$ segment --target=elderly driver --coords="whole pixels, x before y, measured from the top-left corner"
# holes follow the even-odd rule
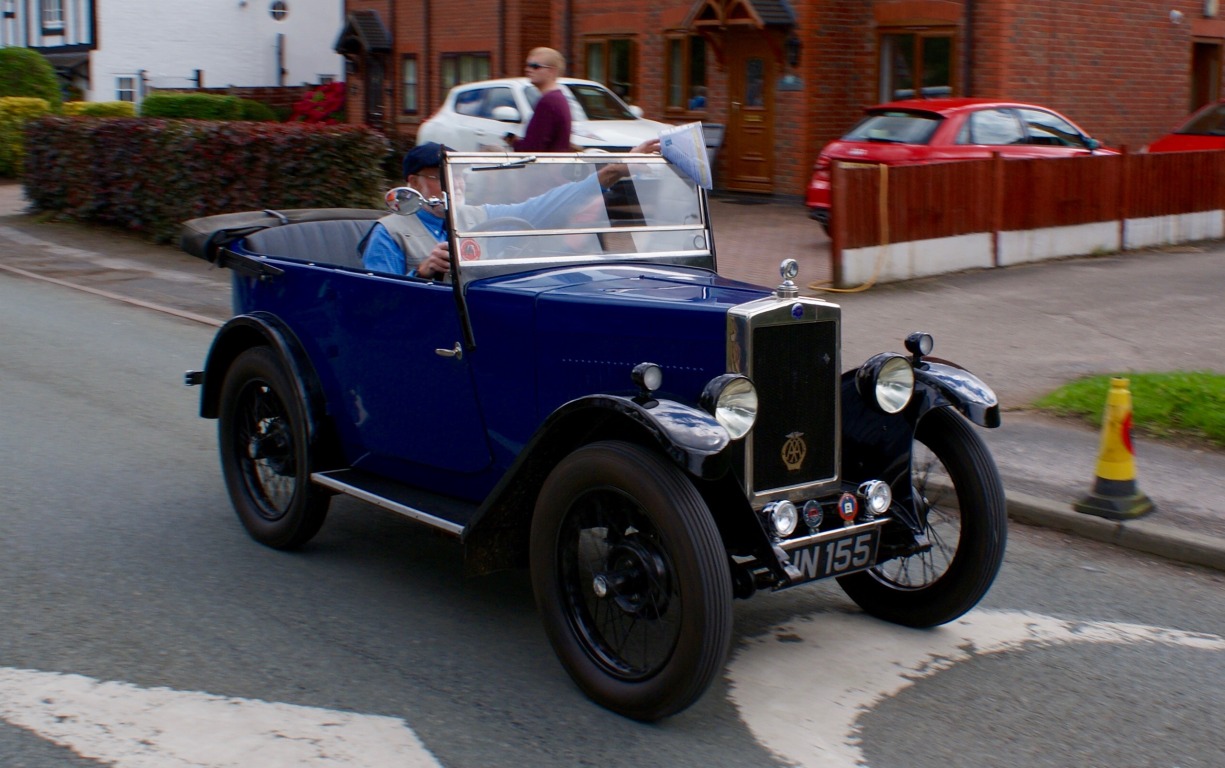
[[[391,214],[379,220],[360,246],[364,267],[369,270],[438,280],[446,277],[451,268],[444,210],[442,203],[424,206],[414,215]],[[624,164],[608,163],[586,179],[557,187],[524,202],[462,207],[457,213],[470,223],[501,217],[519,217],[539,225],[552,217],[563,216],[586,205],[592,199],[599,199],[599,189],[607,187],[628,173]],[[440,169],[443,147],[432,141],[412,147],[406,154],[402,165],[407,185],[422,194],[427,201],[442,198]],[[651,139],[634,148],[634,153],[650,153],[659,151],[659,139]]]

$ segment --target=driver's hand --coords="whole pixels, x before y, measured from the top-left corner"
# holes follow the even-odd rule
[[[446,241],[436,245],[424,261],[417,266],[417,276],[437,280],[445,278],[450,269],[449,245]]]

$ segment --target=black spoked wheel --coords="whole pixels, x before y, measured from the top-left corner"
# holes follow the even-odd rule
[[[233,363],[223,385],[219,426],[219,438],[223,473],[233,505],[244,526],[252,537],[269,546],[285,549],[301,546],[316,534],[326,518],[330,496],[310,482],[311,463],[304,409],[278,357],[268,347],[256,347],[243,352]]]
[[[980,438],[960,415],[946,407],[927,413],[918,424],[913,447],[911,478],[915,501],[930,547],[913,555],[887,560],[867,571],[839,578],[843,590],[865,611],[880,618],[907,626],[927,627],[950,622],[974,607],[987,591],[996,576],[1005,552],[1007,521],[1004,491],[994,462]]]
[[[687,477],[678,468],[649,450],[629,443],[607,442],[588,445],[563,460],[547,479],[538,500],[532,528],[531,563],[533,587],[547,633],[564,667],[588,696],[609,709],[637,720],[652,721],[677,713],[696,701],[723,667],[730,643],[732,618],[731,578],[726,553],[707,506]]]

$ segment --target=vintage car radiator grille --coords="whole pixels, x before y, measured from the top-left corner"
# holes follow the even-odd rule
[[[762,494],[797,485],[827,481],[836,477],[838,357],[837,352],[838,335],[837,322],[830,321],[764,325],[752,331],[752,377],[759,393],[759,416],[750,438],[752,485],[755,494]]]

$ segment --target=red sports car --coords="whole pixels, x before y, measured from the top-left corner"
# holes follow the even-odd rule
[[[1147,152],[1162,152],[1225,149],[1225,101],[1206,105],[1192,114],[1183,124],[1172,132],[1160,138],[1147,147]]]
[[[1066,157],[1101,152],[1114,154],[1065,117],[1046,108],[1029,104],[978,98],[940,98],[890,102],[867,108],[865,117],[841,139],[829,143],[818,155],[805,199],[811,215],[828,230],[830,219],[830,183],[832,163],[836,161],[893,165],[904,165],[988,158],[996,151],[1008,158]]]

